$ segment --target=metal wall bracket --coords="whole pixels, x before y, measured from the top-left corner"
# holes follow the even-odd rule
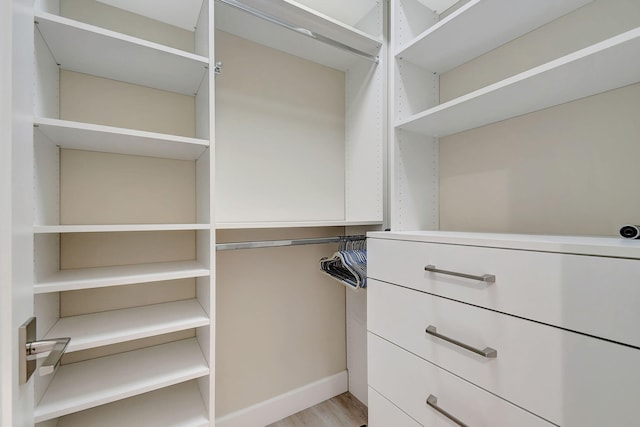
[[[50,340],[36,341],[36,317],[31,317],[19,327],[19,380],[20,384],[24,384],[29,380],[36,368],[36,360],[38,354],[49,352],[49,354],[39,369],[39,375],[44,376],[53,373],[60,363],[63,355],[70,341],[69,337],[49,339]]]
[[[222,61],[218,61],[215,63],[214,72],[217,75],[222,73],[223,64]]]

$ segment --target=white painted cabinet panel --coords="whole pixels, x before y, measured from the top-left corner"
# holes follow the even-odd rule
[[[640,365],[640,351],[632,348],[522,319],[378,281],[370,280],[368,288],[369,318],[369,330],[428,361],[550,421],[559,425],[604,426],[612,412],[623,425],[632,425],[636,416],[635,401],[640,392],[640,372],[633,367]],[[487,347],[497,350],[497,358],[486,358],[425,332],[428,326],[436,326],[436,332],[481,350]],[[616,362],[603,364],[604,360]]]
[[[631,259],[578,255],[474,246],[379,239],[369,239],[369,277],[480,306],[505,313],[636,346],[640,346],[640,333],[637,327],[640,321],[640,313],[637,309],[637,303],[640,299],[640,287],[634,278],[640,277],[640,263]],[[439,269],[479,276],[490,274],[495,276],[495,282],[491,283],[439,273],[425,271],[426,265],[432,265]]]
[[[536,416],[457,377],[381,338],[371,333],[368,337],[369,361],[369,380],[370,386],[388,398],[424,426],[444,427],[454,425],[448,419],[426,403],[429,396],[435,396],[440,407],[468,425],[490,427],[551,427],[549,423]]]

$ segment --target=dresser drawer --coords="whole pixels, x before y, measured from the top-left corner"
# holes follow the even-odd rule
[[[427,404],[427,398],[431,395],[437,397],[437,405],[466,424],[476,427],[552,427],[549,423],[447,372],[370,333],[368,337],[369,371],[369,385],[400,408],[423,426],[436,427],[447,427],[455,425],[435,409]],[[384,425],[390,427],[394,425]]]
[[[369,387],[368,392],[368,427],[422,427],[419,423],[414,420],[392,403],[373,389]]]
[[[637,421],[636,402],[640,392],[640,350],[548,326],[371,279],[368,283],[368,330],[481,387],[558,425],[600,427],[609,424],[613,415],[617,421],[615,425],[634,425]],[[486,358],[459,346],[425,332],[428,326],[436,326],[436,332],[477,349],[494,348],[497,352],[497,358]]]
[[[640,309],[640,261],[627,259],[530,251],[380,239],[368,239],[368,277],[400,285],[572,330],[640,347]],[[495,275],[495,283],[489,283],[424,270],[426,265],[433,265],[438,269],[481,276],[487,274]]]

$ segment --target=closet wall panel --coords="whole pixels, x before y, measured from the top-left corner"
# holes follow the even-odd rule
[[[191,137],[195,137],[195,97],[112,80],[75,72],[60,70],[60,119],[155,132]]]
[[[216,222],[246,222],[344,220],[345,170],[345,73],[252,42],[221,31],[216,31],[216,57],[224,63],[223,72],[216,79],[216,176]]]
[[[336,245],[311,245],[307,246],[219,251],[217,258],[217,299],[216,320],[217,324],[216,361],[216,416],[220,417],[346,370],[345,301],[345,286],[320,273],[318,260],[322,257],[331,255],[336,249]],[[218,242],[337,236],[344,233],[340,228],[318,228],[314,229],[297,229],[217,231]]]
[[[440,139],[440,230],[524,233],[604,235],[615,235],[622,224],[635,223],[640,207],[639,198],[628,196],[635,193],[640,174],[635,164],[640,152],[636,139],[640,129],[637,119],[640,113],[640,85],[636,84]],[[640,25],[640,3],[632,0],[614,0],[605,2],[597,1],[440,76],[440,93],[442,102],[612,36]]]
[[[92,152],[76,150],[61,150],[60,183],[61,224],[120,224],[143,223],[195,223],[195,162],[188,161]]]

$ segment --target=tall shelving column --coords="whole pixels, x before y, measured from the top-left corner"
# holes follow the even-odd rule
[[[208,0],[198,4],[193,53],[66,17],[60,11],[81,16],[83,12],[72,7],[101,8],[110,7],[94,2],[76,3],[61,1],[40,2],[36,15],[36,104],[34,113],[36,221],[34,225],[36,314],[38,318],[38,337],[67,336],[72,337],[62,365],[52,376],[36,378],[36,422],[44,426],[163,424],[168,425],[208,425],[213,416],[213,360],[215,308],[211,277],[214,260],[211,199],[213,152],[209,147],[213,124],[213,69],[209,65],[213,44],[213,6]],[[106,204],[102,213],[89,215],[81,203],[84,197],[69,193],[69,188],[80,188],[82,183],[67,181],[75,176],[88,177],[74,158],[114,165],[139,165],[150,171],[166,168],[193,172],[191,188],[181,187],[182,192],[191,193],[194,206],[184,210],[193,212],[191,223],[170,221],[148,209],[133,217],[124,205]],[[101,86],[147,93],[168,98],[187,95],[193,104],[193,135],[186,136],[148,130],[148,126],[138,127],[135,114],[144,119],[144,109],[134,113],[134,120],[123,125],[112,125],[109,111],[94,113],[95,119],[68,119],[69,85],[72,78],[79,82],[90,82],[92,90]],[[142,244],[152,253],[157,247],[165,255],[130,255],[151,260],[140,263],[114,253],[115,264],[84,265],[78,251],[71,260],[72,246],[84,243],[88,252],[108,246],[126,254],[126,244]],[[129,191],[143,196],[147,190],[159,191],[142,170],[132,171]],[[174,261],[167,243],[175,236],[194,246]],[[97,197],[118,200],[119,192],[109,181],[124,171],[105,168],[107,193]],[[130,21],[163,27],[144,16],[111,8],[110,13],[125,14]],[[116,93],[110,102],[122,102],[128,95]],[[152,196],[159,201],[171,192]],[[86,110],[96,109],[87,98]],[[90,220],[91,216],[106,219],[98,223]],[[70,218],[79,218],[79,223],[68,222]],[[63,204],[76,198],[73,206]]]
[[[381,228],[384,221],[384,193],[386,129],[386,36],[387,0],[367,0],[359,2],[300,0],[221,0],[216,2],[217,59],[225,64],[217,81],[216,178],[216,227],[220,242],[327,237]],[[268,248],[219,252],[217,266],[219,367],[217,399],[219,425],[269,424],[338,393],[349,391],[366,403],[365,291],[354,294],[318,271],[318,259],[335,251],[335,246],[311,245],[298,248]],[[261,319],[259,333],[248,319]],[[250,355],[262,354],[257,360]]]

